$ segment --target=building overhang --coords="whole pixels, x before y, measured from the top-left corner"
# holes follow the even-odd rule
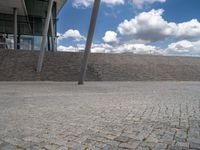
[[[56,0],[57,4],[57,14],[58,14],[64,5],[67,1],[68,0]]]
[[[7,14],[13,14],[13,8],[17,8],[18,14],[18,15],[22,15],[26,16],[27,14],[26,6],[24,0],[9,0],[3,1],[5,0],[0,0],[0,13]]]
[[[18,15],[26,16],[28,15],[26,6],[25,1],[26,0],[6,0],[6,3],[4,0],[0,0],[0,13],[7,14],[13,14],[13,8],[17,8],[18,11]],[[57,14],[58,14],[64,5],[67,1],[68,0],[55,0],[57,3]]]

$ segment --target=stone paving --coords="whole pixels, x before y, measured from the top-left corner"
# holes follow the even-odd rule
[[[200,82],[87,82],[84,86],[79,86],[74,82],[65,82],[61,83],[55,82],[0,82],[0,150],[69,150],[75,149],[80,150],[155,150],[188,150],[186,149],[196,150],[200,149]]]

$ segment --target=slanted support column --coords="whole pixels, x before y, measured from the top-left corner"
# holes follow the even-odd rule
[[[37,67],[37,72],[41,72],[43,63],[44,55],[47,42],[47,38],[49,26],[50,21],[52,13],[52,9],[54,0],[49,0],[48,9],[47,16],[45,21],[45,25],[43,31],[43,36],[41,45],[39,57]]]
[[[78,83],[79,85],[83,84],[85,77],[88,61],[88,59],[91,49],[92,42],[95,28],[96,24],[97,16],[98,16],[98,12],[101,0],[95,0],[92,12],[91,18],[90,25],[87,38],[85,49],[84,56],[82,60],[82,62],[80,72],[80,77]]]
[[[17,25],[17,8],[13,8],[14,22],[14,49],[17,50],[17,35],[18,33],[17,28],[18,30]]]

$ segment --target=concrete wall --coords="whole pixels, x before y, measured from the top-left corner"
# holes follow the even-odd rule
[[[89,62],[87,75],[86,80],[93,81],[93,80],[104,81],[138,81],[142,80],[143,81],[152,80],[159,81],[164,80],[193,81],[200,81],[200,58],[184,57],[170,57],[158,56],[136,55],[114,54],[91,54]],[[0,50],[0,81],[32,81],[39,80],[62,81],[77,81],[79,75],[80,65],[82,54],[80,53],[74,53],[58,52],[54,53],[50,52],[46,52],[44,65],[42,73],[36,73],[35,70],[39,53],[36,51],[24,51],[4,50]]]

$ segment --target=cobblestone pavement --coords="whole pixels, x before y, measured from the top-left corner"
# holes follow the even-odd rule
[[[79,86],[74,82],[56,83],[58,82],[0,82],[0,150],[21,150],[25,149],[30,150],[65,150],[69,149],[92,150],[127,150],[131,149],[142,150],[166,150],[164,149],[175,150],[200,149],[200,82],[87,82],[84,86]]]

